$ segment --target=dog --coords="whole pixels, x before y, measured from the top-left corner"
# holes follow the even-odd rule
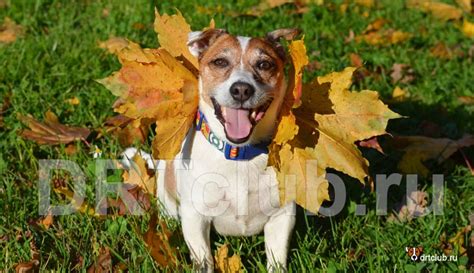
[[[286,271],[287,255],[289,243],[294,226],[296,206],[293,201],[280,207],[278,185],[275,172],[271,168],[267,168],[268,152],[267,147],[275,132],[279,113],[283,103],[287,87],[284,68],[286,61],[285,51],[280,39],[292,40],[299,32],[295,29],[281,29],[268,33],[265,38],[258,38],[235,36],[222,29],[211,29],[204,31],[189,33],[188,45],[189,51],[199,60],[199,110],[196,117],[196,124],[187,135],[180,153],[174,161],[158,161],[158,197],[168,215],[179,218],[181,222],[184,238],[190,250],[193,263],[199,272],[213,272],[214,264],[210,244],[210,232],[212,226],[219,234],[237,236],[251,236],[264,232],[268,271]],[[138,150],[130,148],[124,152],[125,158],[132,158]],[[152,161],[150,155],[141,153],[148,161]]]

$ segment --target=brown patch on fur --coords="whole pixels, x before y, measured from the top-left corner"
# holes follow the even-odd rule
[[[200,75],[203,86],[203,97],[206,103],[212,105],[210,97],[209,91],[214,90],[215,86],[225,81],[230,75],[235,66],[239,65],[242,52],[240,44],[235,36],[224,34],[217,38],[217,40],[205,51],[200,59]],[[216,66],[212,62],[219,58],[225,58],[229,63],[228,67],[223,68]]]
[[[256,81],[262,83],[278,88],[282,84],[283,76],[283,70],[284,62],[275,49],[271,44],[263,39],[258,38],[254,38],[249,41],[248,47],[246,51],[243,56],[243,61],[245,69],[252,72]],[[257,68],[258,62],[266,61],[272,63],[272,68],[268,70],[261,70]]]

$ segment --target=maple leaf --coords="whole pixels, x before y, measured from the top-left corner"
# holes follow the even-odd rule
[[[309,84],[303,86],[302,100],[301,106],[294,109],[281,118],[274,140],[270,146],[269,165],[274,167],[276,171],[280,190],[280,200],[282,204],[295,200],[300,205],[313,212],[317,212],[322,202],[329,199],[328,188],[328,183],[325,177],[327,168],[333,168],[356,178],[363,183],[368,174],[368,162],[357,148],[355,142],[368,139],[374,136],[385,134],[385,130],[388,120],[400,117],[380,101],[377,92],[366,90],[359,92],[352,92],[348,90],[352,82],[351,78],[356,68],[346,68],[344,71],[318,77]],[[292,126],[295,130],[287,130],[287,126]]]
[[[25,116],[19,114],[18,118],[31,129],[27,130],[24,130],[19,134],[24,138],[35,141],[39,144],[47,144],[52,145],[64,143],[65,144],[78,140],[84,141],[90,135],[90,129],[79,127],[70,127],[59,123],[57,116],[49,110],[45,114],[45,119],[44,123],[39,122],[29,115]]]
[[[403,136],[395,137],[393,141],[395,147],[404,151],[405,153],[399,163],[398,168],[405,173],[409,174],[416,173],[422,175],[423,177],[427,177],[429,173],[429,169],[425,166],[423,162],[429,160],[436,160],[439,165],[461,148],[472,146],[474,145],[474,136],[470,135],[467,135],[458,140],[454,140],[447,138],[432,138],[421,136]]]
[[[153,141],[153,155],[159,159],[172,159],[180,150],[182,141],[193,122],[198,103],[197,90],[197,77],[164,49],[153,50],[149,49],[142,49],[136,44],[132,43],[119,52],[118,56],[122,63],[122,68],[111,76],[99,81],[115,95],[120,97],[114,105],[115,111],[132,119],[142,119],[146,118],[156,121],[156,135]]]
[[[234,273],[243,272],[243,267],[240,256],[236,254],[233,254],[233,255],[229,257],[229,248],[227,244],[222,244],[217,250],[214,257],[215,261],[215,271],[221,273]]]
[[[161,47],[167,50],[172,56],[177,57],[181,57],[191,64],[192,64],[195,69],[198,69],[198,63],[197,58],[192,55],[189,51],[187,45],[188,37],[188,33],[191,32],[191,29],[184,18],[178,10],[178,14],[172,15],[170,16],[166,14],[160,16],[159,11],[155,10],[155,18],[154,27],[155,31],[158,35],[158,39]]]
[[[0,25],[0,43],[11,43],[15,41],[19,37],[23,36],[24,32],[24,28],[21,26],[15,23],[11,18],[7,17],[5,17],[2,25]]]
[[[308,57],[306,54],[306,48],[303,39],[297,40],[291,42],[289,46],[289,53],[291,57],[292,63],[293,64],[289,81],[290,85],[288,89],[292,91],[293,105],[292,107],[298,107],[301,103],[300,99],[302,94],[302,78],[303,70],[304,66],[308,65],[309,61]]]

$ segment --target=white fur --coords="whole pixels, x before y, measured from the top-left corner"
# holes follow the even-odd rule
[[[156,164],[159,168],[158,181],[158,195],[168,215],[180,218],[185,240],[191,252],[192,259],[199,267],[201,271],[213,272],[213,257],[210,246],[209,234],[212,225],[219,234],[239,236],[248,236],[257,234],[264,230],[267,261],[267,268],[272,271],[280,269],[285,270],[290,236],[294,226],[295,218],[295,202],[280,207],[279,200],[278,184],[274,170],[267,167],[268,155],[262,154],[248,161],[236,161],[226,160],[223,153],[219,151],[205,139],[201,132],[190,131],[184,144],[180,155],[174,162],[174,170],[177,181],[177,200],[163,186],[166,175],[164,161]],[[262,120],[257,124],[249,140],[244,144],[257,143],[272,136],[275,129],[277,116],[282,103],[286,86],[282,86],[280,90],[276,90],[273,101]],[[225,139],[223,127],[215,116],[213,107],[204,102],[201,97],[199,105],[201,110],[205,115],[210,127],[219,138]],[[252,82],[251,74],[241,68],[232,73],[232,77],[219,87],[228,90],[232,81],[241,80]],[[238,37],[243,49],[247,47],[249,38]],[[127,157],[131,158],[137,150],[126,150]],[[201,81],[199,87],[202,92]]]

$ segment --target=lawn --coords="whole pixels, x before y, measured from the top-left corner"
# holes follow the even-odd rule
[[[98,46],[99,42],[114,36],[124,37],[150,48],[158,47],[153,25],[155,5],[161,13],[175,13],[178,8],[193,29],[203,29],[214,17],[217,27],[227,29],[230,33],[249,36],[262,36],[276,28],[297,27],[302,29],[311,64],[305,75],[305,81],[352,65],[351,53],[361,57],[365,69],[355,81],[353,90],[376,89],[393,110],[406,117],[389,123],[388,131],[393,135],[424,135],[429,137],[459,139],[465,134],[474,133],[474,106],[471,99],[474,94],[474,39],[466,37],[460,29],[463,20],[446,22],[419,10],[406,8],[405,1],[378,0],[376,7],[368,8],[348,1],[344,12],[340,7],[344,1],[328,1],[323,5],[310,5],[304,14],[296,14],[291,4],[265,11],[261,16],[229,16],[256,5],[259,1],[245,1],[221,3],[215,1],[78,0],[74,1],[36,0],[6,0],[8,5],[0,9],[0,20],[9,17],[25,28],[25,35],[10,44],[0,44],[0,104],[9,96],[10,105],[3,114],[3,123],[0,127],[0,256],[0,271],[11,272],[17,263],[30,261],[34,252],[39,253],[40,271],[84,271],[96,262],[102,247],[110,249],[113,265],[126,267],[131,272],[161,270],[150,255],[140,233],[146,230],[149,216],[125,216],[111,215],[101,218],[81,213],[64,216],[55,216],[53,225],[47,229],[34,224],[38,218],[38,165],[40,159],[68,159],[77,163],[87,175],[87,201],[94,203],[94,148],[77,142],[78,152],[68,156],[65,145],[40,145],[19,136],[20,130],[26,127],[18,120],[18,114],[30,114],[41,121],[47,110],[54,112],[63,124],[100,128],[106,119],[114,115],[112,105],[116,98],[96,81],[121,68],[117,59]],[[299,215],[289,254],[288,272],[340,272],[431,271],[435,272],[468,271],[470,266],[468,256],[460,247],[469,245],[470,232],[461,233],[458,243],[446,242],[469,224],[469,216],[474,213],[474,178],[466,164],[465,157],[474,165],[474,148],[463,148],[464,157],[458,152],[441,164],[431,161],[426,163],[432,173],[444,174],[444,215],[429,214],[406,222],[388,221],[388,216],[378,216],[375,209],[376,195],[349,178],[345,180],[349,193],[344,211],[335,217],[323,217]],[[229,243],[233,253],[239,254],[246,270],[251,272],[264,270],[266,262],[263,235],[243,238],[221,236],[213,234],[213,250],[224,243]],[[387,46],[376,46],[350,39],[351,30],[356,36],[377,18],[388,19],[390,27],[413,34],[410,40]],[[380,140],[386,154],[364,148],[363,153],[370,161],[372,175],[400,172],[396,166],[404,153],[390,145],[390,136]],[[405,251],[406,246],[422,246],[426,255],[441,255],[445,252],[459,257],[456,262],[411,262]],[[117,158],[123,149],[112,135],[107,135],[93,142],[102,152],[102,158]],[[394,64],[406,64],[412,69],[409,80],[394,83],[390,74]],[[450,48],[452,56],[446,58],[434,57],[430,50],[441,42]],[[403,198],[404,186],[390,188],[389,206],[393,206]],[[392,91],[397,86],[409,91],[410,97],[397,101],[392,98]],[[418,179],[419,187],[430,195],[433,189],[431,177]],[[355,216],[355,204],[367,204],[367,216]],[[178,235],[175,243],[184,257],[190,252]],[[53,193],[52,204],[68,201]],[[464,17],[473,23],[474,15],[465,13]],[[170,223],[172,230],[179,230],[179,223]],[[182,260],[183,269],[190,270],[187,260]],[[78,98],[79,104],[69,103],[72,98]],[[144,150],[150,150],[149,143],[142,146]],[[470,96],[470,103],[460,100]],[[457,1],[444,1],[454,6]],[[471,264],[474,253],[471,248]]]

